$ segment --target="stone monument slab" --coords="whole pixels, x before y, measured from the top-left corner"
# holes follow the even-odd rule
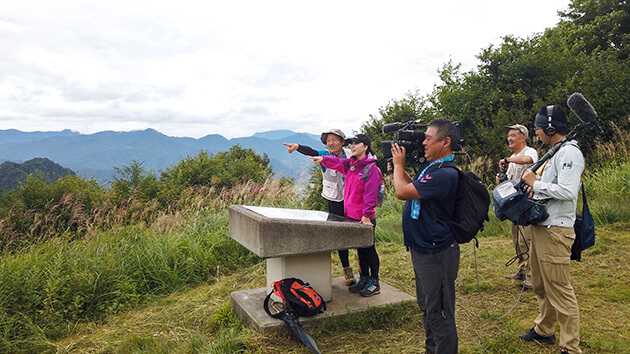
[[[370,247],[373,243],[373,231],[371,227],[350,219],[321,211],[251,206],[231,205],[229,209],[229,233],[230,237],[260,257],[266,258],[327,252],[344,249]]]

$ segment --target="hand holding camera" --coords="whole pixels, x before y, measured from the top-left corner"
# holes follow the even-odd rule
[[[404,123],[395,122],[383,125],[382,132],[386,134],[396,132],[396,140],[384,141],[381,142],[384,157],[390,162],[393,158],[393,147],[395,143],[403,152],[403,158],[402,163],[408,162],[410,166],[415,167],[419,166],[426,162],[423,143],[425,136],[426,124],[418,124],[423,120],[411,121]],[[458,131],[459,140],[453,144],[452,151],[457,151],[461,150],[463,142],[462,135],[459,130],[460,124],[458,121],[453,123]]]
[[[499,162],[499,171],[497,175],[497,183],[501,183],[507,180],[507,170],[509,162],[507,161],[507,157],[502,159]]]
[[[391,161],[394,166],[396,165],[400,165],[404,166],[406,159],[406,148],[403,146],[401,146],[397,143],[395,142],[391,144],[390,152],[392,161]]]

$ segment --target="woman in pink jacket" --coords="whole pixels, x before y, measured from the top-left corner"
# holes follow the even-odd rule
[[[382,177],[380,170],[376,165],[370,138],[362,133],[353,138],[348,139],[351,143],[351,157],[344,159],[333,156],[314,156],[310,158],[316,163],[321,163],[325,167],[339,171],[346,176],[344,191],[344,207],[346,216],[367,225],[375,227],[375,208],[378,202],[378,193]],[[349,291],[364,296],[372,296],[380,293],[380,288],[378,274],[380,263],[378,255],[374,245],[358,249],[360,272],[360,280],[354,285],[349,287]],[[365,168],[369,165],[367,176],[364,176]]]

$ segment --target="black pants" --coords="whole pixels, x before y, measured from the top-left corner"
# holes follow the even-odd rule
[[[341,216],[345,216],[344,210],[344,206],[343,201],[340,202],[328,201],[328,208],[330,213]],[[342,267],[346,268],[350,266],[349,259],[349,253],[347,249],[343,250],[338,250],[338,254],[342,265]]]
[[[357,248],[361,273],[360,275],[370,277],[377,279],[379,278],[380,259],[378,255],[374,243],[372,246],[365,248]],[[376,225],[376,219],[371,219],[374,229]]]
[[[412,262],[415,274],[417,301],[422,312],[426,338],[425,344],[427,349],[437,354],[456,354],[458,350],[458,338],[455,320],[455,281],[458,273],[460,252],[459,245],[455,242],[451,247],[433,254],[421,253],[411,249]]]

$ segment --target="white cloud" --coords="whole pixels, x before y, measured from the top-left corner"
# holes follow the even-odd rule
[[[71,129],[85,133],[107,130],[157,129],[168,135],[198,137],[216,133],[229,137],[250,135],[258,131],[286,129],[316,133],[334,126],[351,133],[390,100],[416,89],[427,94],[438,80],[436,70],[450,59],[469,70],[477,65],[476,55],[492,43],[498,43],[503,35],[529,36],[557,23],[556,11],[566,7],[567,0],[535,0],[523,2],[501,0],[424,2],[418,1],[323,1],[312,3],[289,1],[119,1],[25,1],[0,4],[0,114],[0,129],[14,128],[27,131]]]

